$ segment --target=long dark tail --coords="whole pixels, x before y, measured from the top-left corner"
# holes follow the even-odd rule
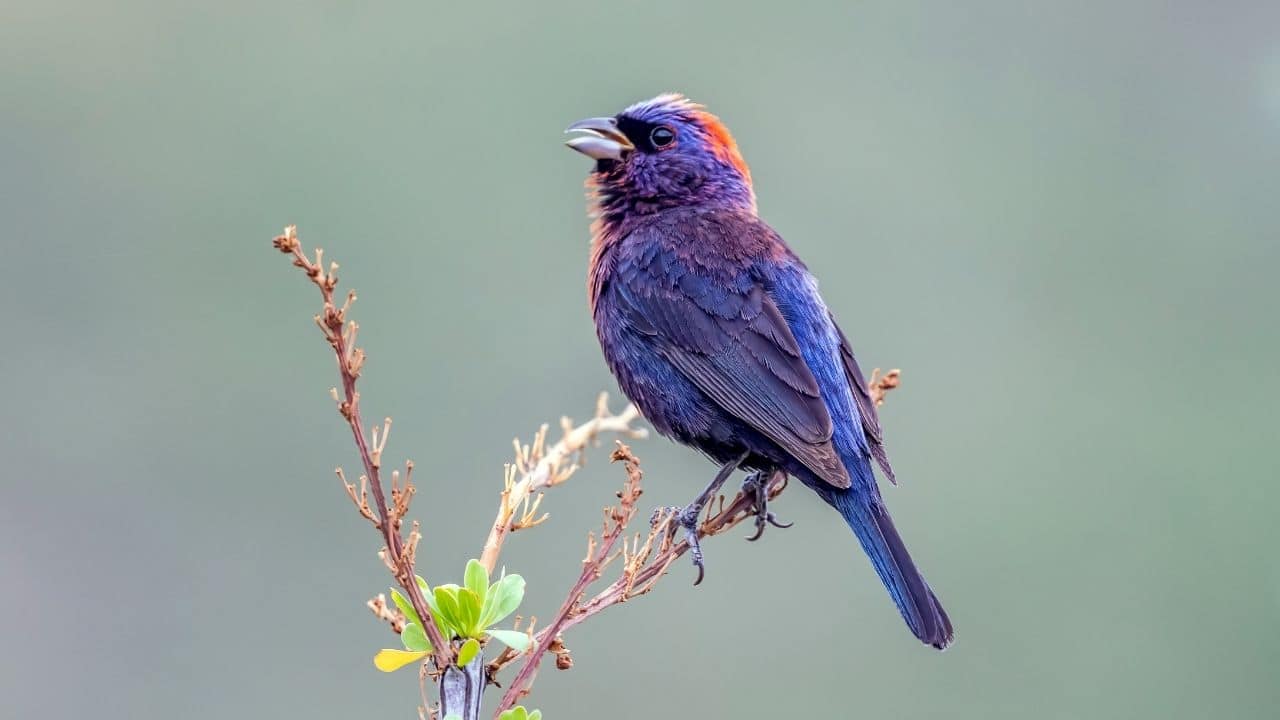
[[[854,532],[912,632],[923,642],[939,649],[944,649],[952,642],[954,634],[950,619],[937,598],[914,564],[886,509],[882,505],[870,506],[854,492],[845,491],[832,494],[828,501],[839,510]]]

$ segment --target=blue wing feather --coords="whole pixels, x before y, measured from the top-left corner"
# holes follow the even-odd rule
[[[649,237],[641,230],[623,248],[611,275],[605,303],[633,331],[647,340],[651,347],[721,409],[774,442],[825,482],[843,489],[851,484],[846,466],[832,442],[834,423],[818,383],[791,328],[759,277],[759,268],[748,262],[735,268],[706,268],[673,247],[662,247],[667,238],[658,232]]]

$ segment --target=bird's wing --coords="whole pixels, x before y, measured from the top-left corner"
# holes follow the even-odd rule
[[[832,442],[833,422],[820,394],[818,383],[806,364],[790,328],[778,308],[760,284],[743,273],[731,279],[714,278],[693,263],[667,252],[642,252],[618,265],[614,285],[619,310],[631,329],[647,337],[667,360],[725,411],[766,436],[832,486],[847,489],[852,482]]]
[[[896,484],[896,479],[885,450],[877,411],[865,378],[857,363],[849,341],[834,319],[831,315],[830,320],[839,337],[841,354],[846,375],[858,408],[864,432],[870,452],[890,482]]]

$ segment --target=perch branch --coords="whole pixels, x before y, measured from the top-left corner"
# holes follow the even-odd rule
[[[572,664],[562,633],[608,608],[650,592],[675,561],[690,549],[686,540],[673,541],[673,514],[667,510],[654,515],[647,536],[636,535],[615,551],[614,547],[634,515],[642,477],[639,461],[627,446],[619,442],[611,460],[624,463],[626,478],[618,505],[606,509],[606,525],[599,544],[591,537],[583,570],[551,623],[533,636],[533,647],[504,695],[498,711],[511,707],[529,691],[542,655],[548,651],[555,655],[558,669],[568,669]],[[741,492],[727,503],[722,495],[708,505],[708,516],[699,527],[699,538],[721,534],[754,515],[753,501]],[[622,572],[618,578],[589,598],[584,599],[587,588],[602,575],[603,569],[617,558],[622,558]],[[491,677],[519,657],[516,653],[505,652],[487,667]],[[786,476],[777,472],[766,487],[770,499],[776,498],[786,487]]]
[[[627,477],[622,490],[618,493],[619,503],[604,510],[604,520],[598,541],[593,533],[588,538],[588,546],[582,570],[552,622],[535,636],[534,647],[505,692],[495,712],[495,716],[514,706],[519,699],[528,692],[542,656],[558,641],[561,631],[567,627],[586,589],[601,576],[604,569],[616,556],[615,549],[636,512],[638,501],[642,493],[641,482],[642,474],[629,449],[620,442],[612,457],[613,461],[627,459]]]

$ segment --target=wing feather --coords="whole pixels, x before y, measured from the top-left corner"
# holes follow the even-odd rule
[[[832,316],[831,322],[839,337],[841,354],[847,378],[857,404],[870,453],[891,483],[896,484],[896,479],[884,446],[882,432],[878,419],[878,414],[864,375],[858,365],[849,341]]]
[[[804,361],[795,338],[780,311],[759,283],[747,277],[714,278],[672,254],[640,252],[618,267],[615,286],[619,308],[632,329],[647,336],[664,357],[723,410],[769,438],[828,483],[840,489],[851,486],[849,475],[831,440],[833,432],[832,420],[820,393],[818,382]]]

